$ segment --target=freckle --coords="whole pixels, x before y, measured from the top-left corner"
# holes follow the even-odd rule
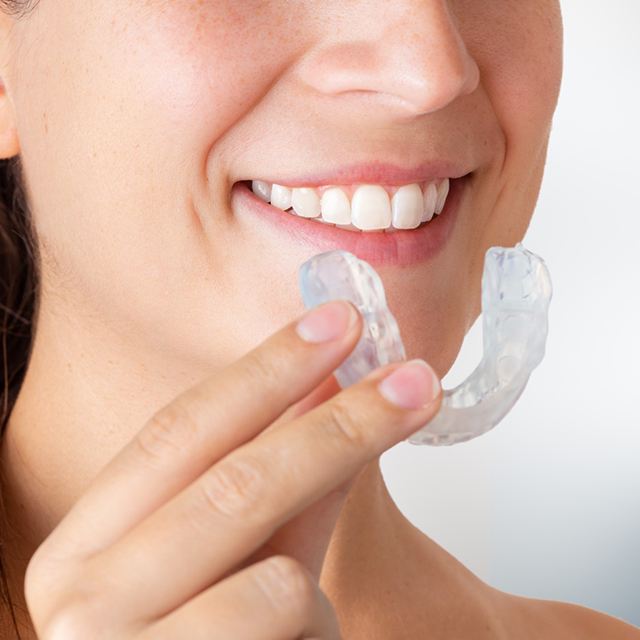
[[[47,116],[46,112],[43,112],[44,130],[46,135],[48,132],[48,123]]]

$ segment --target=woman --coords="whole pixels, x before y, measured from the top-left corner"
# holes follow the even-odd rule
[[[616,619],[577,606],[515,597],[486,585],[403,517],[385,489],[378,456],[432,418],[440,404],[439,378],[452,366],[465,333],[479,313],[479,281],[487,246],[514,244],[524,236],[537,197],[561,75],[561,21],[557,1],[377,0],[289,2],[285,0],[1,0],[0,134],[5,209],[0,216],[3,296],[3,556],[7,637],[37,638],[225,638],[258,640],[290,638],[406,639],[425,638],[633,638],[640,633]],[[363,321],[348,303],[328,304],[301,318],[295,273],[303,260],[328,247],[347,247],[377,267],[410,354],[423,360],[384,367],[342,392],[331,374],[355,346]]]

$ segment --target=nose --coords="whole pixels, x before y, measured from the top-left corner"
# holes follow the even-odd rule
[[[468,50],[448,6],[448,0],[365,0],[361,2],[340,2],[341,8],[331,1],[323,0],[323,5],[331,10],[330,30],[302,59],[298,71],[303,82],[316,91],[331,96],[342,94],[367,98],[366,109],[391,109],[399,115],[411,116],[429,113],[442,109],[459,97],[473,92],[478,85],[480,75],[478,66]]]

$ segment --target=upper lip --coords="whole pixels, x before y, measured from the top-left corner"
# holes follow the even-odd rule
[[[347,165],[317,172],[310,172],[302,175],[292,176],[283,175],[274,177],[256,176],[251,178],[289,187],[318,187],[326,185],[339,185],[362,184],[397,185],[424,182],[447,178],[455,179],[470,174],[470,169],[462,167],[458,164],[442,160],[437,160],[409,167],[386,162],[372,162]]]

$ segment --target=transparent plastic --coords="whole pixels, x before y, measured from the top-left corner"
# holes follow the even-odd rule
[[[545,261],[519,244],[512,248],[492,247],[486,252],[482,280],[483,356],[478,366],[462,383],[452,389],[444,390],[441,409],[431,421],[407,439],[413,444],[450,445],[470,440],[490,430],[509,412],[524,390],[531,373],[544,357],[548,327],[548,309],[552,294],[551,280]],[[350,355],[334,373],[342,389],[358,381],[379,366],[407,359],[397,323],[388,307],[383,286],[379,276],[369,264],[346,251],[335,250],[316,255],[304,263],[299,269],[299,284],[304,304],[308,309],[333,299],[347,299],[355,305],[363,316],[364,326],[360,340]]]

